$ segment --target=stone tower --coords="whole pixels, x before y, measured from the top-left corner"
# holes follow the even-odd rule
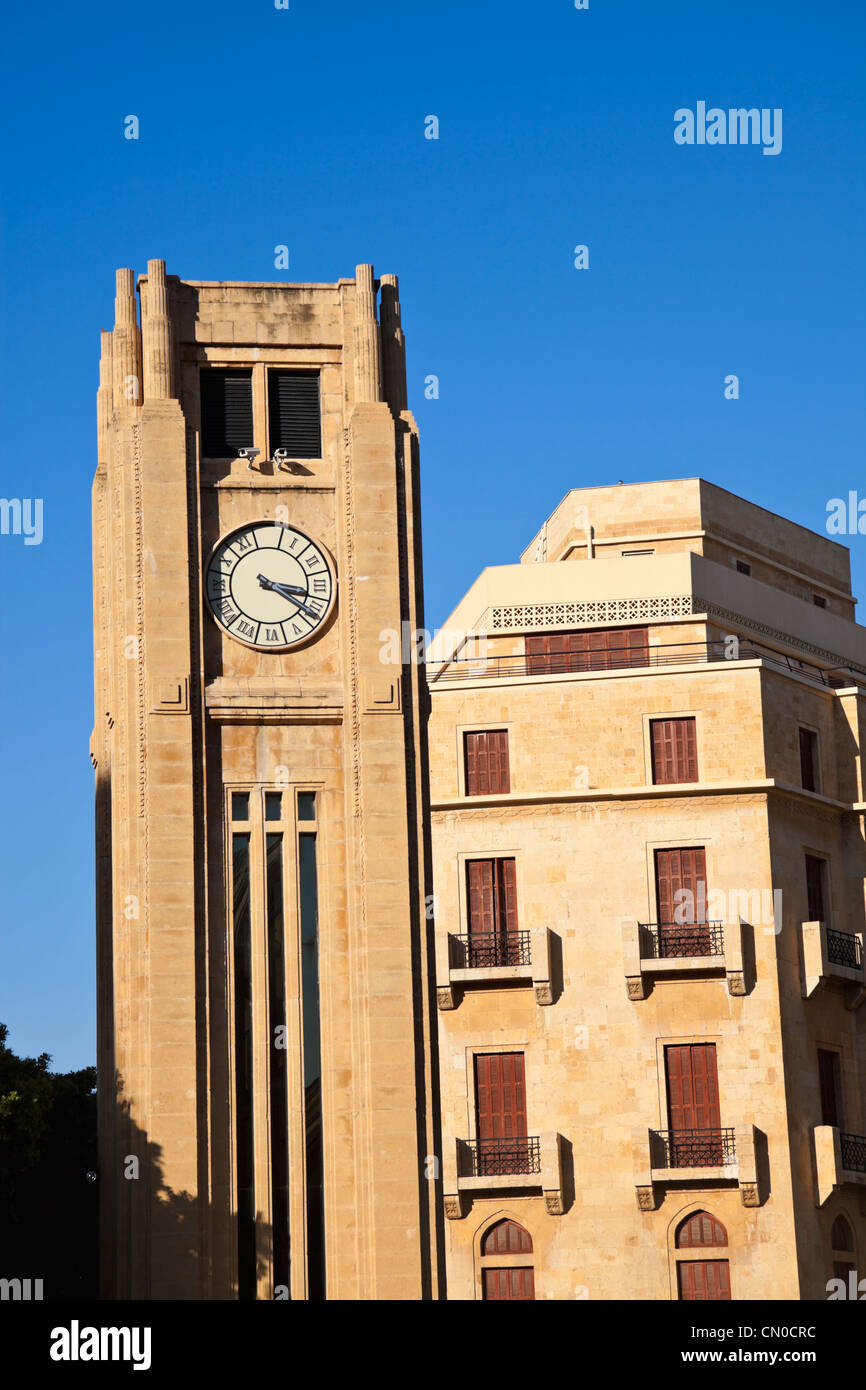
[[[107,1298],[416,1299],[437,1297],[440,1229],[436,1197],[436,1073],[430,997],[425,694],[409,651],[396,660],[389,634],[422,627],[417,428],[406,406],[405,356],[396,276],[375,280],[369,264],[334,285],[180,281],[154,259],[139,280],[140,319],[132,270],[118,270],[115,329],[102,335],[94,521],[95,723],[91,753],[96,772],[100,1154],[103,1292]]]

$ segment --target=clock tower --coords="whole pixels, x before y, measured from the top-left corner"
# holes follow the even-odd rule
[[[103,1297],[126,1299],[420,1299],[437,1297],[440,1239],[435,1039],[431,1019],[425,688],[421,669],[393,635],[422,628],[417,430],[406,403],[405,356],[396,276],[375,277],[369,264],[334,285],[181,281],[153,259],[136,287],[132,270],[118,270],[114,329],[102,335],[94,509],[95,725],[91,749],[96,779],[100,1167]]]

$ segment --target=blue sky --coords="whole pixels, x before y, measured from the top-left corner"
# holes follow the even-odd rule
[[[866,10],[859,0],[730,0],[724,4],[611,0],[484,3],[297,0],[281,11],[270,0],[38,7],[15,0],[6,9],[4,208],[1,249],[3,496],[44,499],[43,544],[0,535],[2,699],[2,911],[0,1012],[18,1052],[50,1051],[60,1069],[95,1060],[92,831],[90,489],[94,467],[99,328],[112,326],[114,269],[163,256],[171,273],[192,279],[336,281],[364,260],[400,276],[411,404],[420,423],[428,625],[441,625],[483,565],[512,562],[569,487],[699,474],[820,531],[829,498],[865,488],[864,173]],[[702,100],[715,107],[783,108],[783,149],[775,158],[752,146],[677,146],[673,112]],[[851,537],[856,591],[866,572],[863,537]],[[274,246],[289,245],[290,270],[274,270]],[[573,268],[574,245],[590,246],[589,270]],[[740,400],[724,399],[724,377],[739,375]],[[124,139],[124,117],[139,116],[140,139]],[[426,116],[439,116],[439,141],[424,139]],[[424,379],[439,376],[439,400],[424,399]]]

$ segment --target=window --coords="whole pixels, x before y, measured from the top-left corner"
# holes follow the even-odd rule
[[[805,859],[808,920],[814,922],[826,920],[826,895],[825,891],[826,883],[826,868],[825,861],[817,856],[806,854]]]
[[[730,1285],[729,1260],[695,1261],[682,1261],[677,1264],[679,1298],[683,1301],[731,1301]]]
[[[644,666],[648,660],[648,629],[644,627],[630,628],[594,629],[583,631],[525,635],[525,649],[528,674],[608,670]]]
[[[818,1049],[818,1067],[822,1125],[841,1127],[842,1121],[841,1090],[841,1070],[839,1053],[827,1049]]]
[[[696,722],[694,717],[650,721],[653,783],[658,784],[698,782]]]
[[[833,1278],[841,1278],[847,1285],[849,1274],[856,1271],[855,1246],[852,1228],[844,1216],[840,1215],[834,1220],[831,1232],[831,1238],[833,1273]]]
[[[271,369],[268,374],[269,442],[272,455],[277,448],[285,449],[292,459],[316,459],[321,457],[322,447],[321,436],[320,385],[318,372],[288,371]]]
[[[516,860],[512,858],[469,860],[466,865],[467,878],[468,964],[470,968],[521,964],[522,934],[518,932],[516,889]]]
[[[707,1211],[698,1211],[683,1221],[677,1229],[676,1238],[676,1248],[681,1249],[704,1247],[719,1247],[728,1245],[727,1233],[724,1226]]]
[[[482,1244],[482,1255],[493,1255],[533,1253],[533,1244],[528,1232],[516,1222],[510,1219],[503,1219],[486,1231]]]
[[[818,791],[817,777],[818,765],[818,742],[817,735],[814,731],[800,727],[799,732],[799,742],[801,777],[801,784],[803,788],[812,791]]]
[[[483,1269],[483,1297],[485,1301],[502,1300],[535,1301],[534,1284],[534,1272],[532,1268],[515,1267],[506,1269],[488,1268]]]
[[[201,424],[202,436],[202,458],[235,458],[239,449],[253,445],[252,376],[251,370],[227,370],[206,368],[200,371]]]
[[[813,594],[813,604],[819,608],[826,609],[827,605],[826,597],[817,594]]]
[[[738,559],[736,562],[736,571],[747,576],[751,576],[751,565],[744,561]]]
[[[464,733],[464,760],[467,796],[510,792],[508,730]]]
[[[694,1167],[721,1166],[724,1160],[721,1126],[715,1043],[701,1043],[665,1047],[665,1058],[669,1129],[668,1144],[669,1154],[667,1167]]]
[[[658,850],[654,852],[657,910],[658,956],[704,956],[713,954],[712,930],[706,919],[707,893],[705,851],[703,847]]]
[[[641,557],[654,555],[655,551],[653,547],[644,549],[623,550],[620,555],[624,558],[631,557]]]
[[[508,1053],[478,1054],[474,1057],[477,1149],[476,1172],[481,1175],[535,1172],[535,1151],[538,1141],[528,1139],[527,1131],[524,1054],[520,1052]]]
[[[480,1247],[482,1294],[484,1300],[509,1300],[530,1301],[535,1299],[534,1269],[525,1263],[525,1256],[533,1254],[533,1243],[529,1232],[512,1218],[497,1220],[483,1235]]]

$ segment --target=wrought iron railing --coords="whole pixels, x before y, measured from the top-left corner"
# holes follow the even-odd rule
[[[658,1166],[669,1168],[691,1168],[728,1166],[736,1161],[735,1132],[733,1128],[718,1129],[695,1129],[663,1132],[656,1132],[662,1151],[662,1161]]]
[[[531,933],[527,931],[455,934],[454,939],[460,945],[463,960],[468,968],[527,965],[531,963]]]
[[[841,1164],[843,1169],[855,1172],[866,1173],[866,1136],[844,1133],[840,1133],[841,1153]]]
[[[540,1137],[517,1136],[515,1137],[465,1141],[464,1145],[470,1170],[469,1176],[497,1176],[541,1173]]]
[[[456,657],[440,663],[428,659],[428,679],[432,685],[454,680],[467,680],[542,674],[560,674],[617,669],[752,660],[761,660],[776,668],[793,672],[819,684],[836,688],[849,684],[866,685],[866,671],[845,668],[827,669],[748,639],[741,639],[735,648],[729,641],[715,641],[651,645],[640,648],[617,647],[586,652],[521,653],[497,656]]]
[[[859,970],[862,964],[862,948],[860,936],[827,928],[827,950],[829,962],[833,964]]]
[[[638,924],[641,935],[641,957],[647,959],[665,959],[669,958],[719,956],[724,955],[724,930],[722,921],[714,920],[701,923],[660,923]]]

